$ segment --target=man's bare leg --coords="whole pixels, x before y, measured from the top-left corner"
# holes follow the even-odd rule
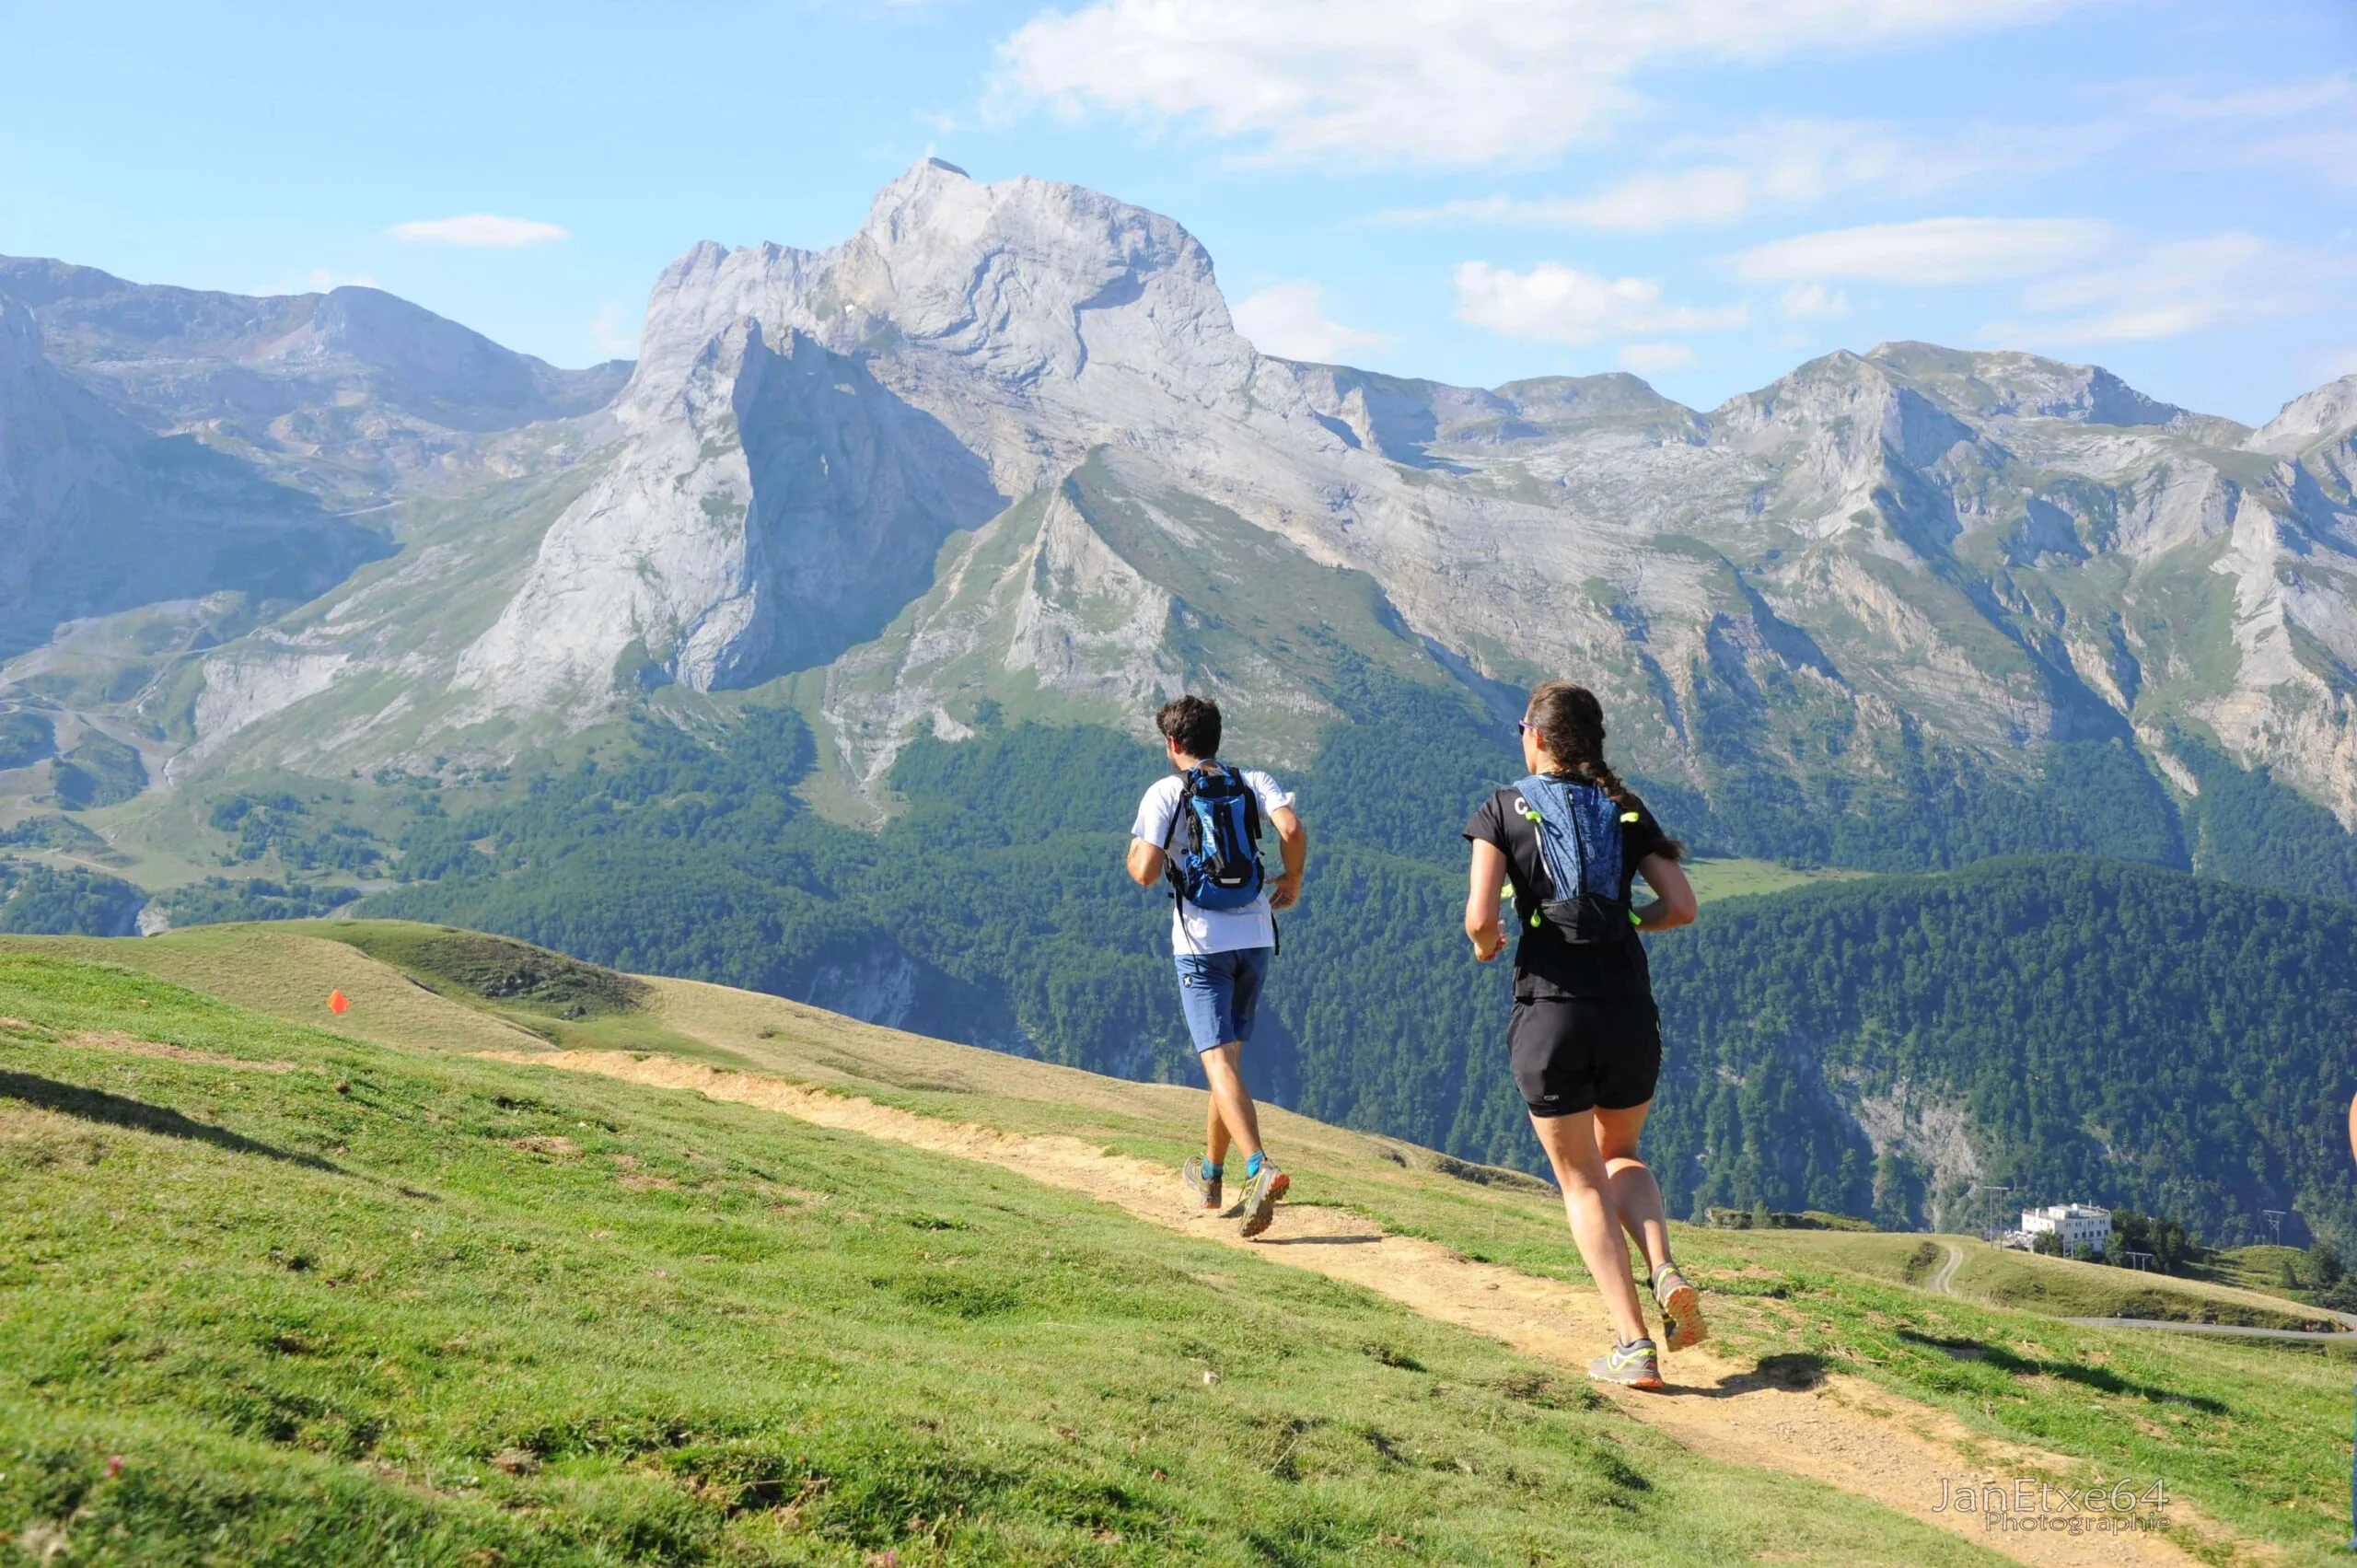
[[[1210,1163],[1223,1164],[1230,1143],[1248,1159],[1261,1152],[1256,1108],[1239,1073],[1241,1043],[1230,1041],[1199,1055],[1210,1091],[1210,1106],[1207,1115],[1207,1147]]]

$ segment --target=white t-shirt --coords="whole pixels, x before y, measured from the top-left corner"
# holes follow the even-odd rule
[[[1275,940],[1273,918],[1265,890],[1250,905],[1232,912],[1204,911],[1183,900],[1174,904],[1172,930],[1173,953],[1201,955],[1272,947]],[[1154,784],[1142,797],[1132,827],[1132,837],[1161,847],[1167,856],[1175,855],[1184,848],[1184,825],[1177,817],[1184,781],[1175,773]],[[1262,821],[1271,822],[1276,809],[1292,806],[1293,798],[1265,772],[1248,769],[1238,771],[1257,796]]]

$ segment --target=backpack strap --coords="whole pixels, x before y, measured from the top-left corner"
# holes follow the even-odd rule
[[[1191,837],[1191,822],[1190,801],[1195,789],[1197,770],[1190,769],[1180,775],[1180,790],[1174,808],[1171,830],[1166,830],[1162,848],[1165,854],[1165,878],[1170,889],[1174,903],[1174,911],[1183,912],[1183,881],[1178,866],[1178,855],[1172,853],[1171,831],[1185,824],[1190,825],[1190,841]]]

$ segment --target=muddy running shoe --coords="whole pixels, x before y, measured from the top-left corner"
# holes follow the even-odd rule
[[[1663,1315],[1665,1329],[1665,1348],[1671,1353],[1681,1352],[1699,1344],[1707,1337],[1708,1330],[1701,1308],[1699,1293],[1681,1274],[1674,1264],[1666,1264],[1654,1277],[1653,1289]]]
[[[1608,1353],[1592,1363],[1588,1373],[1592,1379],[1644,1389],[1662,1389],[1666,1386],[1660,1373],[1655,1345],[1648,1338],[1628,1344],[1616,1343]]]
[[[1223,1172],[1217,1167],[1210,1167],[1202,1156],[1192,1156],[1188,1159],[1182,1170],[1182,1178],[1189,1191],[1196,1197],[1202,1209],[1208,1213],[1216,1212],[1223,1208]]]
[[[1243,1216],[1239,1234],[1246,1238],[1256,1237],[1270,1228],[1276,1205],[1289,1186],[1289,1178],[1271,1162],[1264,1159],[1259,1173],[1248,1180],[1242,1201]]]

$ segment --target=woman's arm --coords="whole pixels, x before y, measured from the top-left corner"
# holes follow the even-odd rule
[[[1499,908],[1507,873],[1505,855],[1497,845],[1480,839],[1472,842],[1468,900],[1463,923],[1477,958],[1484,963],[1493,960],[1504,946]]]
[[[1640,860],[1636,870],[1657,896],[1655,902],[1636,909],[1639,929],[1649,931],[1666,930],[1689,924],[1696,918],[1700,905],[1696,895],[1678,861],[1655,854]]]

